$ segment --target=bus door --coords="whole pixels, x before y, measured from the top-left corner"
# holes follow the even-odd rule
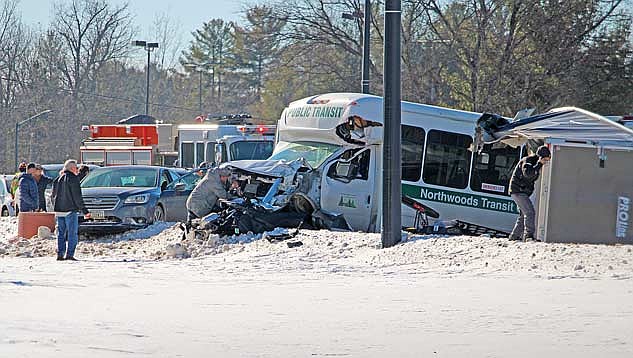
[[[376,146],[348,150],[337,160],[325,165],[321,186],[321,207],[325,210],[337,213],[342,213],[347,221],[354,230],[368,231],[372,222],[371,208],[375,200],[373,196],[376,183]]]

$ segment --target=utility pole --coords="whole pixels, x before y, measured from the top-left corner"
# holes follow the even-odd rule
[[[382,220],[383,226],[381,236],[383,248],[391,247],[401,241],[401,136],[401,79],[400,75],[401,67],[400,59],[401,53],[400,39],[401,19],[401,0],[386,0],[385,9],[384,71],[384,97],[383,101],[384,123],[383,172],[383,186]]]

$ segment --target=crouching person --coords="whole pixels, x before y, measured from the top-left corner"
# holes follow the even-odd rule
[[[80,212],[86,219],[90,218],[90,213],[86,208],[83,200],[78,175],[79,171],[75,160],[66,160],[63,171],[59,177],[53,183],[53,189],[52,196],[55,212],[57,217],[58,249],[57,260],[64,260],[77,261],[74,257],[75,250],[78,242],[78,216]]]
[[[534,182],[538,179],[542,166],[549,161],[551,154],[547,146],[542,146],[537,149],[536,154],[525,157],[519,161],[513,172],[510,182],[510,188],[509,192],[519,209],[519,215],[509,238],[511,240],[521,240],[530,241],[535,239],[535,210],[530,198],[534,190]]]
[[[209,169],[204,177],[198,182],[196,186],[190,194],[186,202],[186,206],[188,214],[187,221],[187,227],[189,229],[192,219],[204,217],[218,208],[216,207],[218,199],[227,199],[229,196],[226,186],[231,176],[231,171],[226,168],[218,168],[214,169]]]

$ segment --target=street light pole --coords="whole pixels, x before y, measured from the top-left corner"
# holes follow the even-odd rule
[[[143,47],[147,52],[147,59],[146,82],[146,96],[145,115],[149,115],[149,93],[150,85],[149,87],[150,79],[150,53],[155,49],[159,47],[159,43],[154,42],[141,41],[137,40],[132,42],[133,46]]]
[[[147,61],[146,80],[146,98],[145,115],[149,115],[149,91],[150,71],[150,52],[148,49],[147,54]]]
[[[38,118],[42,116],[45,116],[52,112],[52,110],[45,110],[20,122],[16,122],[15,129],[15,164],[16,172],[18,169],[18,157],[19,145],[18,141],[19,137],[19,128],[24,125],[30,121]]]
[[[386,0],[385,5],[384,69],[384,95],[383,106],[384,118],[383,179],[382,188],[383,192],[382,215],[383,228],[381,234],[381,239],[383,248],[391,247],[401,241],[401,163],[401,79],[400,75],[401,67],[400,58],[401,0]]]
[[[206,72],[207,66],[213,65],[217,63],[212,62],[208,62],[198,63],[193,62],[191,63],[186,63],[185,62],[184,67],[188,68],[192,68],[194,70],[199,73],[199,110],[201,115],[202,113],[202,96],[203,72],[207,73]]]
[[[370,79],[370,33],[371,11],[371,7],[370,0],[365,0],[364,13],[363,55],[362,72],[362,78],[361,83],[362,89],[362,93],[366,94],[370,93],[369,83]]]
[[[364,16],[362,20],[363,22],[363,32],[361,37],[362,45],[361,83],[361,92],[365,94],[369,94],[369,86],[370,78],[369,70],[370,64],[370,33],[371,11],[371,0],[365,0],[364,9]],[[359,10],[352,13],[343,13],[341,18],[349,20],[359,19],[362,17]]]

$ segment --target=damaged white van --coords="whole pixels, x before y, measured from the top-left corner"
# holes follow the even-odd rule
[[[343,215],[352,230],[373,232],[380,231],[382,188],[383,101],[381,97],[352,93],[332,93],[305,98],[291,103],[283,112],[277,126],[276,145],[271,158],[261,161],[241,161],[226,163],[255,197],[269,196],[270,206],[308,213],[318,210]],[[439,220],[457,219],[505,232],[510,231],[519,211],[508,195],[508,184],[513,168],[519,160],[521,148],[513,148],[500,143],[485,146],[477,153],[473,144],[477,121],[483,114],[406,102],[402,102],[402,194],[431,208],[439,214]],[[408,206],[402,205],[403,225],[410,226],[414,223],[415,211]]]

